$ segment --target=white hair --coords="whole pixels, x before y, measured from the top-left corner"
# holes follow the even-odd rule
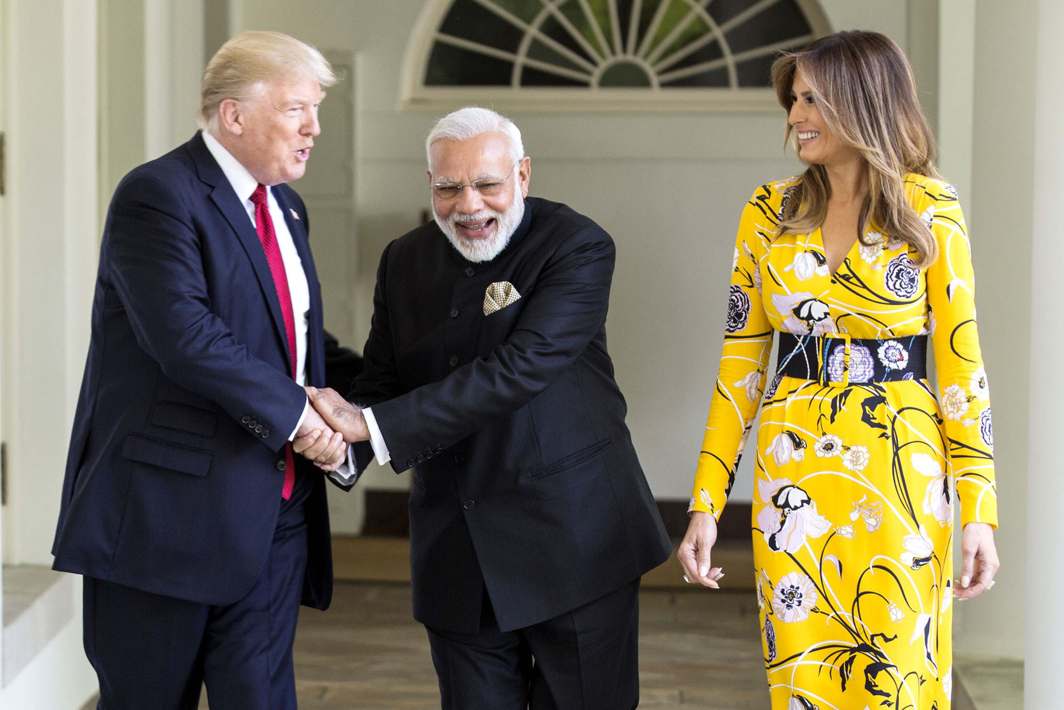
[[[507,137],[510,148],[510,156],[514,163],[525,157],[521,133],[517,126],[509,119],[489,109],[478,107],[466,107],[457,110],[439,119],[427,137],[425,145],[427,161],[431,171],[432,164],[431,148],[434,143],[443,140],[465,141],[487,133],[502,133]]]
[[[247,99],[261,84],[307,77],[315,79],[323,88],[336,84],[336,77],[329,63],[317,49],[288,35],[279,32],[245,31],[231,38],[217,51],[208,64],[202,77],[201,92],[200,125],[217,135],[218,108],[226,98]]]

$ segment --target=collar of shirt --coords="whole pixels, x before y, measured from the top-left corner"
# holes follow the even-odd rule
[[[216,161],[248,213],[254,225],[254,206],[251,202],[251,197],[259,183],[243,165],[224,147],[220,141],[204,129],[202,135],[207,148]],[[267,187],[268,198],[270,203],[275,203],[271,187]]]

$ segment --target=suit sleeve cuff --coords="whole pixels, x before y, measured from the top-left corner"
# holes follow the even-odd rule
[[[374,453],[377,463],[383,466],[390,462],[391,456],[380,429],[372,412],[371,408],[364,408],[362,412],[370,434],[370,443]]]
[[[295,427],[288,438],[289,443],[295,440],[296,435],[302,426],[303,422],[307,415],[310,406],[309,399],[307,399],[301,415]]]

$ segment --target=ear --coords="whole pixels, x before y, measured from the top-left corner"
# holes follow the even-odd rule
[[[520,161],[518,169],[518,179],[521,191],[523,197],[527,198],[528,194],[531,174],[531,160],[529,156],[525,156]]]
[[[243,134],[245,126],[245,117],[239,101],[231,98],[227,98],[220,103],[218,109],[218,124],[221,131],[238,136]]]

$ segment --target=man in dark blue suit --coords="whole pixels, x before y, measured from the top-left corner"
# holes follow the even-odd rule
[[[291,648],[300,604],[326,609],[331,597],[332,567],[323,475],[307,459],[294,457],[290,442],[298,435],[311,444],[300,450],[328,470],[344,458],[346,446],[309,405],[304,386],[325,382],[321,296],[307,237],[308,218],[303,201],[285,183],[302,177],[318,128],[317,108],[334,76],[328,63],[316,49],[280,33],[248,32],[229,40],[208,64],[202,84],[202,132],[167,155],[134,169],[117,187],[106,221],[94,298],[91,341],[73,429],[54,546],[55,568],[84,575],[84,644],[100,683],[100,709],[195,708],[204,683],[212,709],[296,708]]]
[[[599,225],[563,204],[528,196],[531,166],[515,124],[490,110],[468,107],[441,118],[427,139],[429,179],[435,220],[391,242],[381,256],[364,367],[348,397],[367,409],[354,408],[333,391],[312,391],[311,398],[327,422],[356,445],[354,455],[361,467],[371,456],[401,472],[414,468],[409,504],[414,614],[427,628],[445,710],[629,710],[638,704],[638,590],[640,575],[666,560],[672,549],[625,423],[626,408],[606,346],[605,325],[615,258],[614,242]]]

